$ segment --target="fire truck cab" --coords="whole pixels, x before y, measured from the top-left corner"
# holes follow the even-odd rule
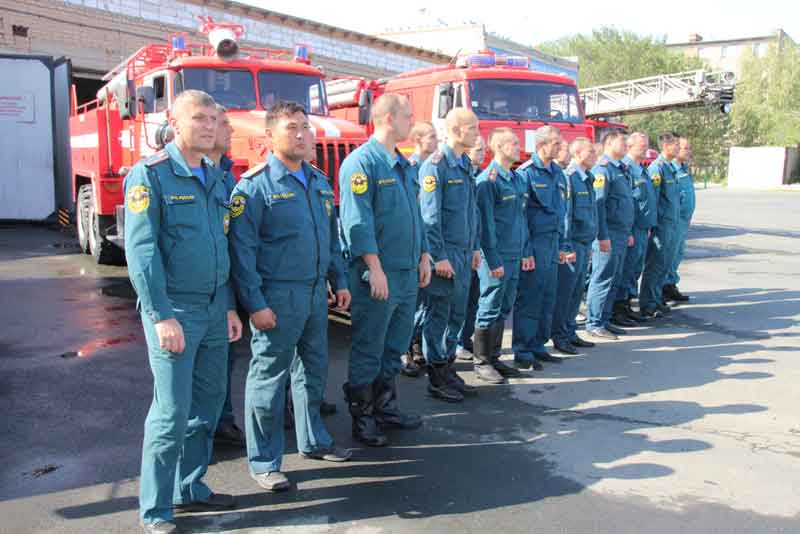
[[[170,107],[178,94],[187,89],[202,90],[227,109],[233,130],[231,156],[234,162],[233,172],[237,177],[248,168],[264,160],[267,152],[264,123],[266,108],[280,100],[293,100],[305,106],[316,135],[316,162],[335,184],[339,165],[346,155],[365,140],[363,128],[329,117],[323,72],[310,64],[308,46],[296,45],[293,54],[289,51],[239,47],[238,41],[244,31],[240,25],[215,23],[207,17],[199,30],[209,38],[209,43],[192,43],[186,34],[172,34],[167,43],[151,44],[142,48],[105,76],[106,84],[97,94],[96,100],[77,107],[74,86],[70,130],[73,177],[73,193],[76,200],[76,218],[80,247],[101,263],[118,263],[122,260],[123,213],[123,177],[137,161],[156,152],[172,138],[168,122]]]
[[[502,56],[489,52],[459,56],[451,64],[405,73],[391,78],[371,81],[360,79],[340,79],[326,82],[332,115],[364,125],[370,134],[369,107],[374,99],[385,93],[399,93],[408,97],[412,105],[415,120],[432,122],[440,139],[444,138],[445,130],[444,119],[448,111],[455,107],[465,107],[472,110],[479,118],[481,135],[485,138],[496,127],[510,127],[518,134],[523,152],[521,157],[523,161],[535,150],[533,131],[547,124],[557,127],[567,141],[579,137],[592,134],[585,120],[582,106],[576,85],[573,80],[565,76],[530,71],[527,57]],[[411,148],[407,145],[404,150],[410,152]]]

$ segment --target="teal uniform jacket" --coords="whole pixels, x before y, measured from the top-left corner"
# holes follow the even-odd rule
[[[595,203],[594,176],[588,171],[584,172],[579,166],[572,162],[567,168],[565,172],[567,180],[569,180],[570,196],[566,211],[567,231],[567,239],[571,242],[576,242],[589,245],[597,236],[597,213]]]
[[[344,161],[339,171],[340,189],[340,215],[345,252],[352,262],[363,262],[359,257],[370,253],[379,255],[382,267],[385,272],[417,269],[422,252],[429,252],[418,201],[419,187],[417,183],[418,166],[411,165],[399,152],[391,156],[376,138],[372,137],[353,152]]]
[[[647,170],[656,191],[657,201],[658,225],[667,224],[675,225],[679,219],[680,213],[680,191],[674,166],[663,155],[659,155],[657,159],[651,163]]]
[[[640,164],[633,161],[627,154],[622,161],[627,166],[632,183],[632,193],[634,201],[635,214],[634,219],[634,225],[638,228],[644,230],[649,230],[657,225],[657,203],[656,190],[649,175],[647,170]]]
[[[630,181],[623,163],[612,160],[604,154],[592,170],[596,200],[598,220],[598,240],[609,240],[611,231],[618,235],[623,234],[627,237],[630,233],[634,222],[634,204]]]
[[[504,262],[518,261],[523,257],[523,253],[528,247],[528,226],[525,212],[528,198],[522,179],[514,170],[506,171],[493,160],[477,178],[477,196],[481,227],[480,246],[491,271],[503,266]]]
[[[341,289],[349,287],[337,233],[337,224],[334,212],[334,194],[325,176],[306,162],[302,163],[308,186],[304,188],[280,160],[270,154],[266,162],[243,175],[231,195],[231,232],[233,276],[240,301],[249,314],[270,306],[262,289],[264,282],[314,282],[327,277],[335,288]]]
[[[694,187],[694,180],[690,172],[688,164],[685,163],[681,164],[675,161],[674,164],[679,185],[680,197],[680,218],[684,221],[691,221],[693,215],[696,208],[696,195]]]
[[[222,174],[207,157],[202,162],[205,175],[205,184],[193,175],[176,145],[170,142],[163,150],[136,164],[124,180],[125,200],[125,246],[129,275],[138,297],[138,306],[154,323],[174,318],[171,301],[206,299],[212,300],[218,292],[225,292],[229,295],[228,309],[235,309],[235,301],[229,281],[230,266],[227,232],[230,215],[226,185]]]

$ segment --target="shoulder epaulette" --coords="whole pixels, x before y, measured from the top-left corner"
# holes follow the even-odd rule
[[[168,160],[170,155],[165,150],[161,150],[145,159],[144,164],[145,166],[150,167]]]
[[[262,171],[268,168],[267,162],[265,161],[249,169],[241,175],[241,179],[251,179]]]
[[[436,164],[440,163],[442,159],[443,155],[442,151],[440,150],[436,150],[430,157],[431,163]]]
[[[532,164],[533,166],[533,161],[534,160],[530,159],[524,163],[515,170],[519,171],[523,171],[530,167]]]

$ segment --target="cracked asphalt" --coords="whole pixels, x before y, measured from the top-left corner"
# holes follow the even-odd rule
[[[568,361],[501,386],[480,386],[479,397],[454,406],[427,398],[424,379],[401,379],[401,404],[424,415],[426,425],[420,431],[391,434],[391,447],[365,450],[352,441],[341,393],[350,341],[348,326],[331,323],[328,397],[340,408],[327,422],[338,444],[354,448],[354,461],[335,465],[299,459],[290,436],[284,468],[294,487],[285,494],[265,494],[250,480],[242,450],[220,449],[206,479],[213,489],[237,496],[238,508],[230,513],[179,516],[181,529],[194,533],[346,533],[350,534],[486,532],[589,533],[800,533],[800,401],[800,328],[800,223],[796,217],[799,195],[791,192],[756,192],[701,189],[680,289],[693,297],[667,319],[633,330],[621,341],[604,343]],[[136,494],[143,421],[150,401],[152,386],[140,325],[124,267],[98,267],[75,249],[69,235],[38,226],[0,225],[0,414],[0,534],[138,533]],[[240,418],[249,346],[240,342],[235,348],[234,400]],[[466,364],[460,364],[468,380],[475,382]]]

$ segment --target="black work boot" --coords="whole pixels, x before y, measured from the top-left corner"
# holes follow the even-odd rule
[[[375,447],[385,446],[388,442],[386,435],[380,429],[374,415],[374,402],[371,384],[356,386],[345,383],[343,387],[345,397],[352,419],[352,434],[354,438],[368,446]]]
[[[466,396],[474,396],[478,394],[477,388],[466,383],[462,377],[457,373],[454,366],[456,358],[455,356],[449,359],[447,366],[447,376],[449,383],[463,395]]]
[[[496,320],[489,329],[492,342],[492,351],[491,364],[502,377],[513,377],[520,376],[520,371],[514,367],[508,365],[499,360],[502,350],[502,345],[504,330],[504,322],[501,320]]]
[[[429,380],[428,391],[432,397],[448,402],[463,402],[464,396],[451,383],[448,379],[448,364],[438,363],[439,364],[430,363],[427,368]]]
[[[397,404],[396,378],[386,380],[380,377],[372,384],[375,407],[374,412],[376,421],[381,428],[417,429],[422,425],[422,421],[421,417],[415,414],[408,414],[401,412]]]
[[[473,350],[474,364],[474,372],[479,379],[492,384],[504,384],[505,380],[492,365],[491,358],[491,352],[493,345],[491,337],[492,328],[476,328],[474,332]]]
[[[646,323],[649,319],[645,317],[640,313],[634,310],[631,304],[632,299],[630,296],[625,303],[625,315],[630,319],[638,323]]]
[[[632,319],[628,317],[627,308],[627,301],[616,301],[613,306],[613,313],[611,321],[616,325],[623,327],[633,327],[638,325],[638,323]]]

